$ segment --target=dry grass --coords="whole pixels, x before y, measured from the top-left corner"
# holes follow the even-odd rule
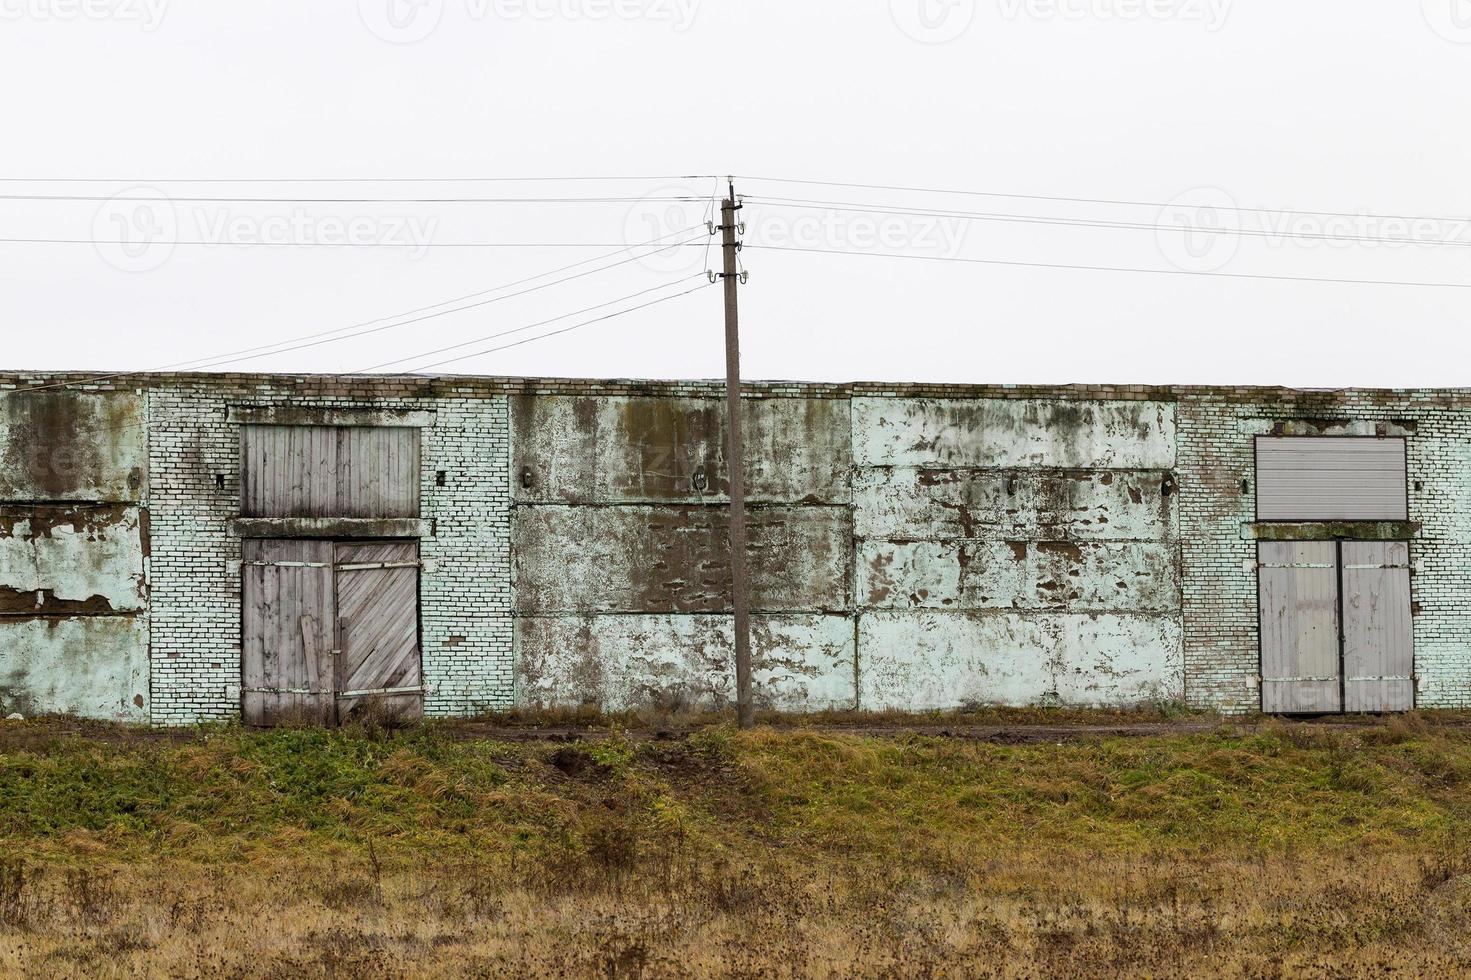
[[[1448,975],[1471,970],[1471,732],[1414,716],[1352,729],[1270,723],[1260,730],[1026,745],[769,730],[740,736],[723,727],[668,741],[611,738],[573,745],[462,741],[441,730],[259,733],[208,729],[180,742],[101,744],[33,729],[26,748],[0,753],[0,972],[52,976],[979,976],[1311,976]]]

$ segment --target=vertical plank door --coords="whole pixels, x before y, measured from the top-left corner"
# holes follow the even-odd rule
[[[1267,713],[1307,713],[1341,711],[1337,545],[1333,542],[1264,542],[1259,544],[1259,603],[1262,670],[1262,710]]]
[[[1414,703],[1413,660],[1409,551],[1408,542],[1344,542],[1342,546],[1345,712],[1383,712],[1412,710]]]
[[[422,717],[422,667],[419,642],[418,565],[418,543],[414,541],[340,543],[335,546],[339,657],[337,683],[339,719],[379,711],[392,718],[405,719]]]
[[[246,540],[243,545],[242,717],[247,724],[267,726],[299,724],[325,725],[334,721],[334,701],[332,687],[334,632],[333,545],[329,542],[301,540]]]

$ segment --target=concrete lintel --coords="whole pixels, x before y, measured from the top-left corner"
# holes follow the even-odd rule
[[[414,428],[426,428],[435,425],[436,413],[428,411],[407,411],[369,408],[327,408],[284,406],[230,406],[227,413],[227,422],[238,424],[311,426],[360,426]]]
[[[1247,435],[1270,436],[1318,436],[1322,437],[1347,436],[1389,438],[1401,438],[1415,435],[1417,425],[1411,420],[1318,419],[1298,418],[1249,418],[1238,421],[1238,431]]]
[[[241,538],[426,538],[431,536],[430,521],[402,518],[383,519],[341,518],[238,518],[233,523],[234,530]]]
[[[1243,522],[1241,535],[1244,539],[1266,541],[1353,540],[1376,541],[1409,540],[1419,537],[1421,524],[1405,521],[1322,521],[1318,522]]]

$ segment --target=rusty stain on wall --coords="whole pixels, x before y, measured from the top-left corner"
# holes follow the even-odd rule
[[[730,610],[729,514],[726,508],[670,505],[607,508],[551,506],[520,508],[515,519],[515,560],[518,608],[522,613],[607,612],[714,612]],[[851,516],[844,508],[770,506],[751,509],[748,515],[748,552],[752,608],[760,610],[838,610],[850,607]]]
[[[858,562],[860,602],[879,608],[986,609],[1167,612],[1180,608],[1180,583],[1175,544],[1167,542],[1087,542],[1083,543],[980,541],[907,542],[863,541]]]
[[[518,503],[615,503],[720,500],[727,494],[729,476],[725,463],[724,404],[709,398],[525,396],[512,400],[514,490]],[[845,503],[850,499],[851,437],[848,402],[829,399],[749,399],[744,403],[743,434],[746,446],[746,490],[750,502],[806,502]],[[696,470],[704,469],[706,488],[697,488]]]
[[[1174,406],[1159,402],[1102,402],[1047,400],[853,398],[853,455],[858,466],[1110,468],[1115,469],[1169,469],[1174,466],[1176,447]]]
[[[143,397],[117,392],[98,394],[63,391],[9,392],[0,398],[0,500],[55,502],[63,501],[132,502],[141,500],[146,478],[146,411]]]
[[[945,540],[959,538],[999,538],[1007,540],[1076,540],[1173,538],[1178,535],[1177,496],[1162,493],[1160,471],[1076,470],[1072,471],[884,468],[866,468],[856,472],[855,489],[857,533],[862,537],[907,540]]]

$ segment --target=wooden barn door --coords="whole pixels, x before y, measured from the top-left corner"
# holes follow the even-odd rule
[[[1346,712],[1384,712],[1407,711],[1414,707],[1412,620],[1409,557],[1409,545],[1405,542],[1344,542],[1342,546],[1344,694]]]
[[[386,718],[412,719],[422,717],[422,669],[419,640],[418,542],[339,542],[308,540],[245,540],[243,554],[242,717],[247,724],[265,726],[300,724],[329,725],[373,711]]]
[[[1330,542],[1264,542],[1259,545],[1259,607],[1261,650],[1262,710],[1267,713],[1317,713],[1341,711],[1337,544]]]
[[[330,724],[334,719],[333,679],[336,618],[332,543],[307,540],[245,540],[243,551],[242,717],[247,724],[266,726],[290,724]]]
[[[419,559],[417,542],[339,543],[336,547],[336,601],[339,656],[337,679],[337,701],[340,719],[371,711],[401,719],[422,717],[423,700],[418,601]]]

